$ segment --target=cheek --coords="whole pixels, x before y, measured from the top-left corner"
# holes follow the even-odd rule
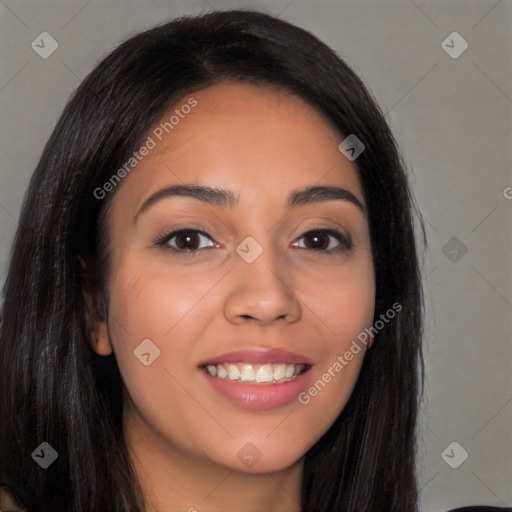
[[[195,363],[194,342],[208,324],[213,312],[207,302],[202,298],[218,279],[202,275],[172,272],[165,273],[161,267],[146,261],[131,260],[127,257],[119,267],[114,280],[111,285],[109,329],[113,348],[122,378],[132,402],[149,424],[187,438],[189,434],[185,426],[203,413],[190,398],[181,383],[187,383],[196,368]],[[176,415],[167,411],[181,411]]]
[[[309,415],[321,417],[328,423],[333,422],[339,414],[349,399],[359,375],[367,348],[367,344],[361,342],[359,336],[373,324],[375,301],[375,285],[372,261],[369,257],[349,269],[341,269],[325,279],[316,282],[315,286],[306,294],[308,306],[323,323],[324,356],[316,371],[311,385],[299,399],[299,403],[308,410]]]
[[[361,278],[356,276],[353,280],[345,283],[338,293],[337,300],[332,303],[329,308],[330,321],[334,332],[340,335],[340,341],[346,342],[347,338],[356,339],[357,335],[372,324],[374,315],[375,301],[375,287],[372,279]]]
[[[159,356],[151,367],[162,366],[178,377],[195,368],[194,362],[195,352],[194,341],[200,338],[202,333],[218,313],[220,300],[214,300],[214,289],[219,280],[219,276],[208,272],[192,272],[185,269],[179,273],[174,266],[171,271],[159,261],[153,262],[148,259],[138,260],[136,254],[131,257],[127,256],[117,270],[115,278],[111,284],[110,305],[110,326],[111,342],[122,374],[135,370],[138,374],[142,370],[141,363],[137,358],[140,344],[149,339],[156,348],[145,342]]]
[[[375,285],[373,265],[370,255],[356,259],[351,265],[333,267],[314,280],[310,280],[311,284],[304,287],[301,293],[305,304],[316,314],[325,327],[327,341],[331,350],[335,348],[340,350],[366,328],[371,326],[373,321],[375,304]]]

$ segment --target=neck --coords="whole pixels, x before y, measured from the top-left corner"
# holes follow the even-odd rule
[[[171,510],[178,512],[258,512],[301,512],[300,502],[303,465],[303,458],[291,466],[275,472],[259,473],[245,473],[216,463],[210,459],[185,451],[168,440],[161,439],[154,433],[138,414],[131,409],[131,413],[125,415],[124,428],[129,457],[141,486],[146,503],[145,512],[167,512]]]

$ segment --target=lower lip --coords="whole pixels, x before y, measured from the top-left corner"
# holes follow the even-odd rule
[[[200,369],[208,383],[212,388],[226,397],[236,404],[243,407],[260,410],[270,409],[287,405],[297,400],[298,395],[308,386],[310,380],[311,368],[291,380],[285,382],[270,384],[255,384],[228,380],[212,376],[206,370]]]

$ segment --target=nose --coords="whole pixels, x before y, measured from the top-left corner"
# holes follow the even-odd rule
[[[243,323],[249,321],[253,321],[263,326],[270,325],[278,320],[290,323],[299,321],[301,313],[301,303],[293,288],[297,281],[297,276],[292,275],[290,267],[283,261],[278,262],[274,251],[266,247],[260,255],[253,263],[248,263],[238,256],[235,264],[236,268],[231,272],[233,284],[227,295],[224,306],[224,314],[231,323]]]

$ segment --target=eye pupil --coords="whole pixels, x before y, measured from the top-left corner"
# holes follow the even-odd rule
[[[196,245],[198,244],[198,234],[192,231],[188,230],[184,230],[175,235],[176,245],[179,249],[193,249],[191,250],[197,249]],[[186,246],[191,243],[191,240],[195,240],[196,243],[194,243],[192,248]]]
[[[329,237],[327,233],[325,232],[311,232],[310,234],[306,235],[305,234],[306,243],[306,247],[309,248],[314,249],[325,248],[329,246]],[[321,247],[314,247],[315,243],[318,243],[319,239],[321,243],[323,241],[327,243],[321,244]],[[313,245],[313,247],[306,241],[309,240],[314,240]]]

